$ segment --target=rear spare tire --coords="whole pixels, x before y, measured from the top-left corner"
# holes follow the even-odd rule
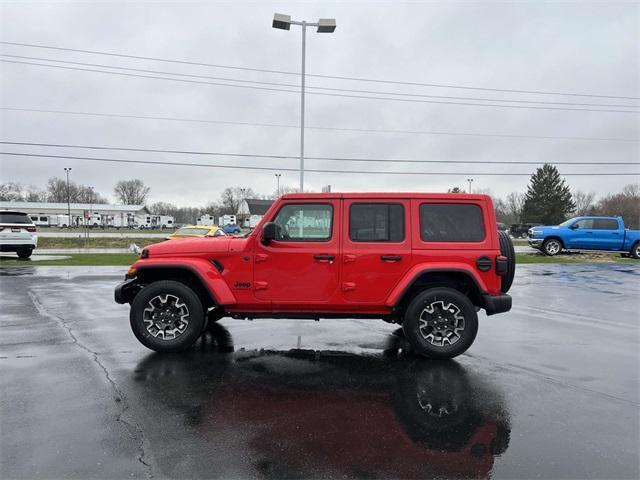
[[[202,333],[205,326],[205,317],[201,301],[194,291],[180,282],[161,280],[153,283],[143,288],[135,297],[131,305],[130,318],[131,327],[135,335],[142,344],[151,349],[160,352],[174,352],[186,350],[193,345]]]
[[[426,290],[416,295],[409,305],[404,315],[403,330],[407,339],[413,348],[418,354],[432,358],[452,358],[465,352],[471,345],[476,337],[478,326],[477,314],[474,306],[466,296],[457,290],[441,287]]]
[[[502,231],[498,231],[501,255],[507,258],[507,273],[501,279],[501,290],[503,293],[507,293],[511,287],[514,279],[516,267],[516,261],[515,252],[512,240],[508,234]]]

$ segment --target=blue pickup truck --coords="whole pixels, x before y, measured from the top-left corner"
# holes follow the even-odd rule
[[[616,251],[621,253],[625,256],[629,255],[636,259],[640,259],[640,230],[626,230],[622,217],[598,217],[578,217],[570,219],[556,226],[535,226],[528,230],[528,241],[529,245],[551,256],[558,254],[563,250],[589,250]]]

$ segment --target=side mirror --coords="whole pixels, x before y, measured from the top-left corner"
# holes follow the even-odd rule
[[[262,235],[261,240],[264,245],[269,245],[272,241],[276,239],[277,229],[277,225],[272,222],[266,222],[262,228]]]
[[[580,226],[576,223],[572,225],[569,228],[573,230],[580,228],[578,227]]]

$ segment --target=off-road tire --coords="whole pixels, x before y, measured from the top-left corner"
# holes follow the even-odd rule
[[[133,332],[139,341],[148,348],[160,352],[177,352],[186,350],[193,345],[203,332],[206,324],[205,315],[201,301],[195,292],[181,282],[163,280],[152,283],[141,290],[135,297],[132,303],[130,313],[130,322]],[[189,321],[186,328],[172,339],[165,339],[155,335],[149,330],[148,325],[145,321],[145,310],[154,306],[148,302],[152,300],[167,295],[178,298],[181,304],[185,305],[188,314],[185,318]]]
[[[501,290],[503,293],[507,293],[511,287],[515,276],[516,264],[516,257],[512,239],[503,231],[498,231],[501,255],[507,258],[507,272],[505,276],[501,277]]]
[[[544,254],[548,256],[554,256],[561,252],[563,247],[562,242],[555,238],[551,238],[544,241],[541,249]],[[557,250],[555,247],[557,244]]]
[[[22,248],[24,249],[20,249],[16,252],[19,258],[21,259],[25,259],[29,258],[32,254],[33,250],[29,248]]]
[[[407,308],[404,315],[403,330],[407,339],[417,354],[431,358],[453,358],[465,352],[471,345],[475,339],[478,328],[478,322],[476,309],[467,296],[454,289],[441,287],[424,290],[416,295]],[[458,326],[462,325],[463,329],[450,329],[455,331],[450,333],[454,336],[443,335],[441,331],[435,331],[431,323],[447,321],[450,327],[452,323]],[[443,340],[446,336],[450,339],[447,343]],[[430,314],[428,310],[432,310],[434,314]],[[443,319],[438,319],[440,314]],[[438,345],[433,343],[443,343]]]
[[[630,255],[635,259],[640,259],[640,242],[636,242],[632,247],[630,251]]]

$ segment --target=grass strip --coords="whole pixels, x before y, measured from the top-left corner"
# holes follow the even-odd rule
[[[10,254],[6,254],[0,257],[0,267],[23,266],[128,266],[136,260],[137,256],[133,254],[88,253],[90,254],[79,254],[63,255],[68,258],[56,260],[22,260]],[[562,255],[551,257],[535,253],[533,254],[516,254],[516,264],[550,264],[573,263],[635,263],[640,265],[640,261],[635,259],[623,258],[615,254],[603,254],[583,256],[578,254],[572,255]]]

